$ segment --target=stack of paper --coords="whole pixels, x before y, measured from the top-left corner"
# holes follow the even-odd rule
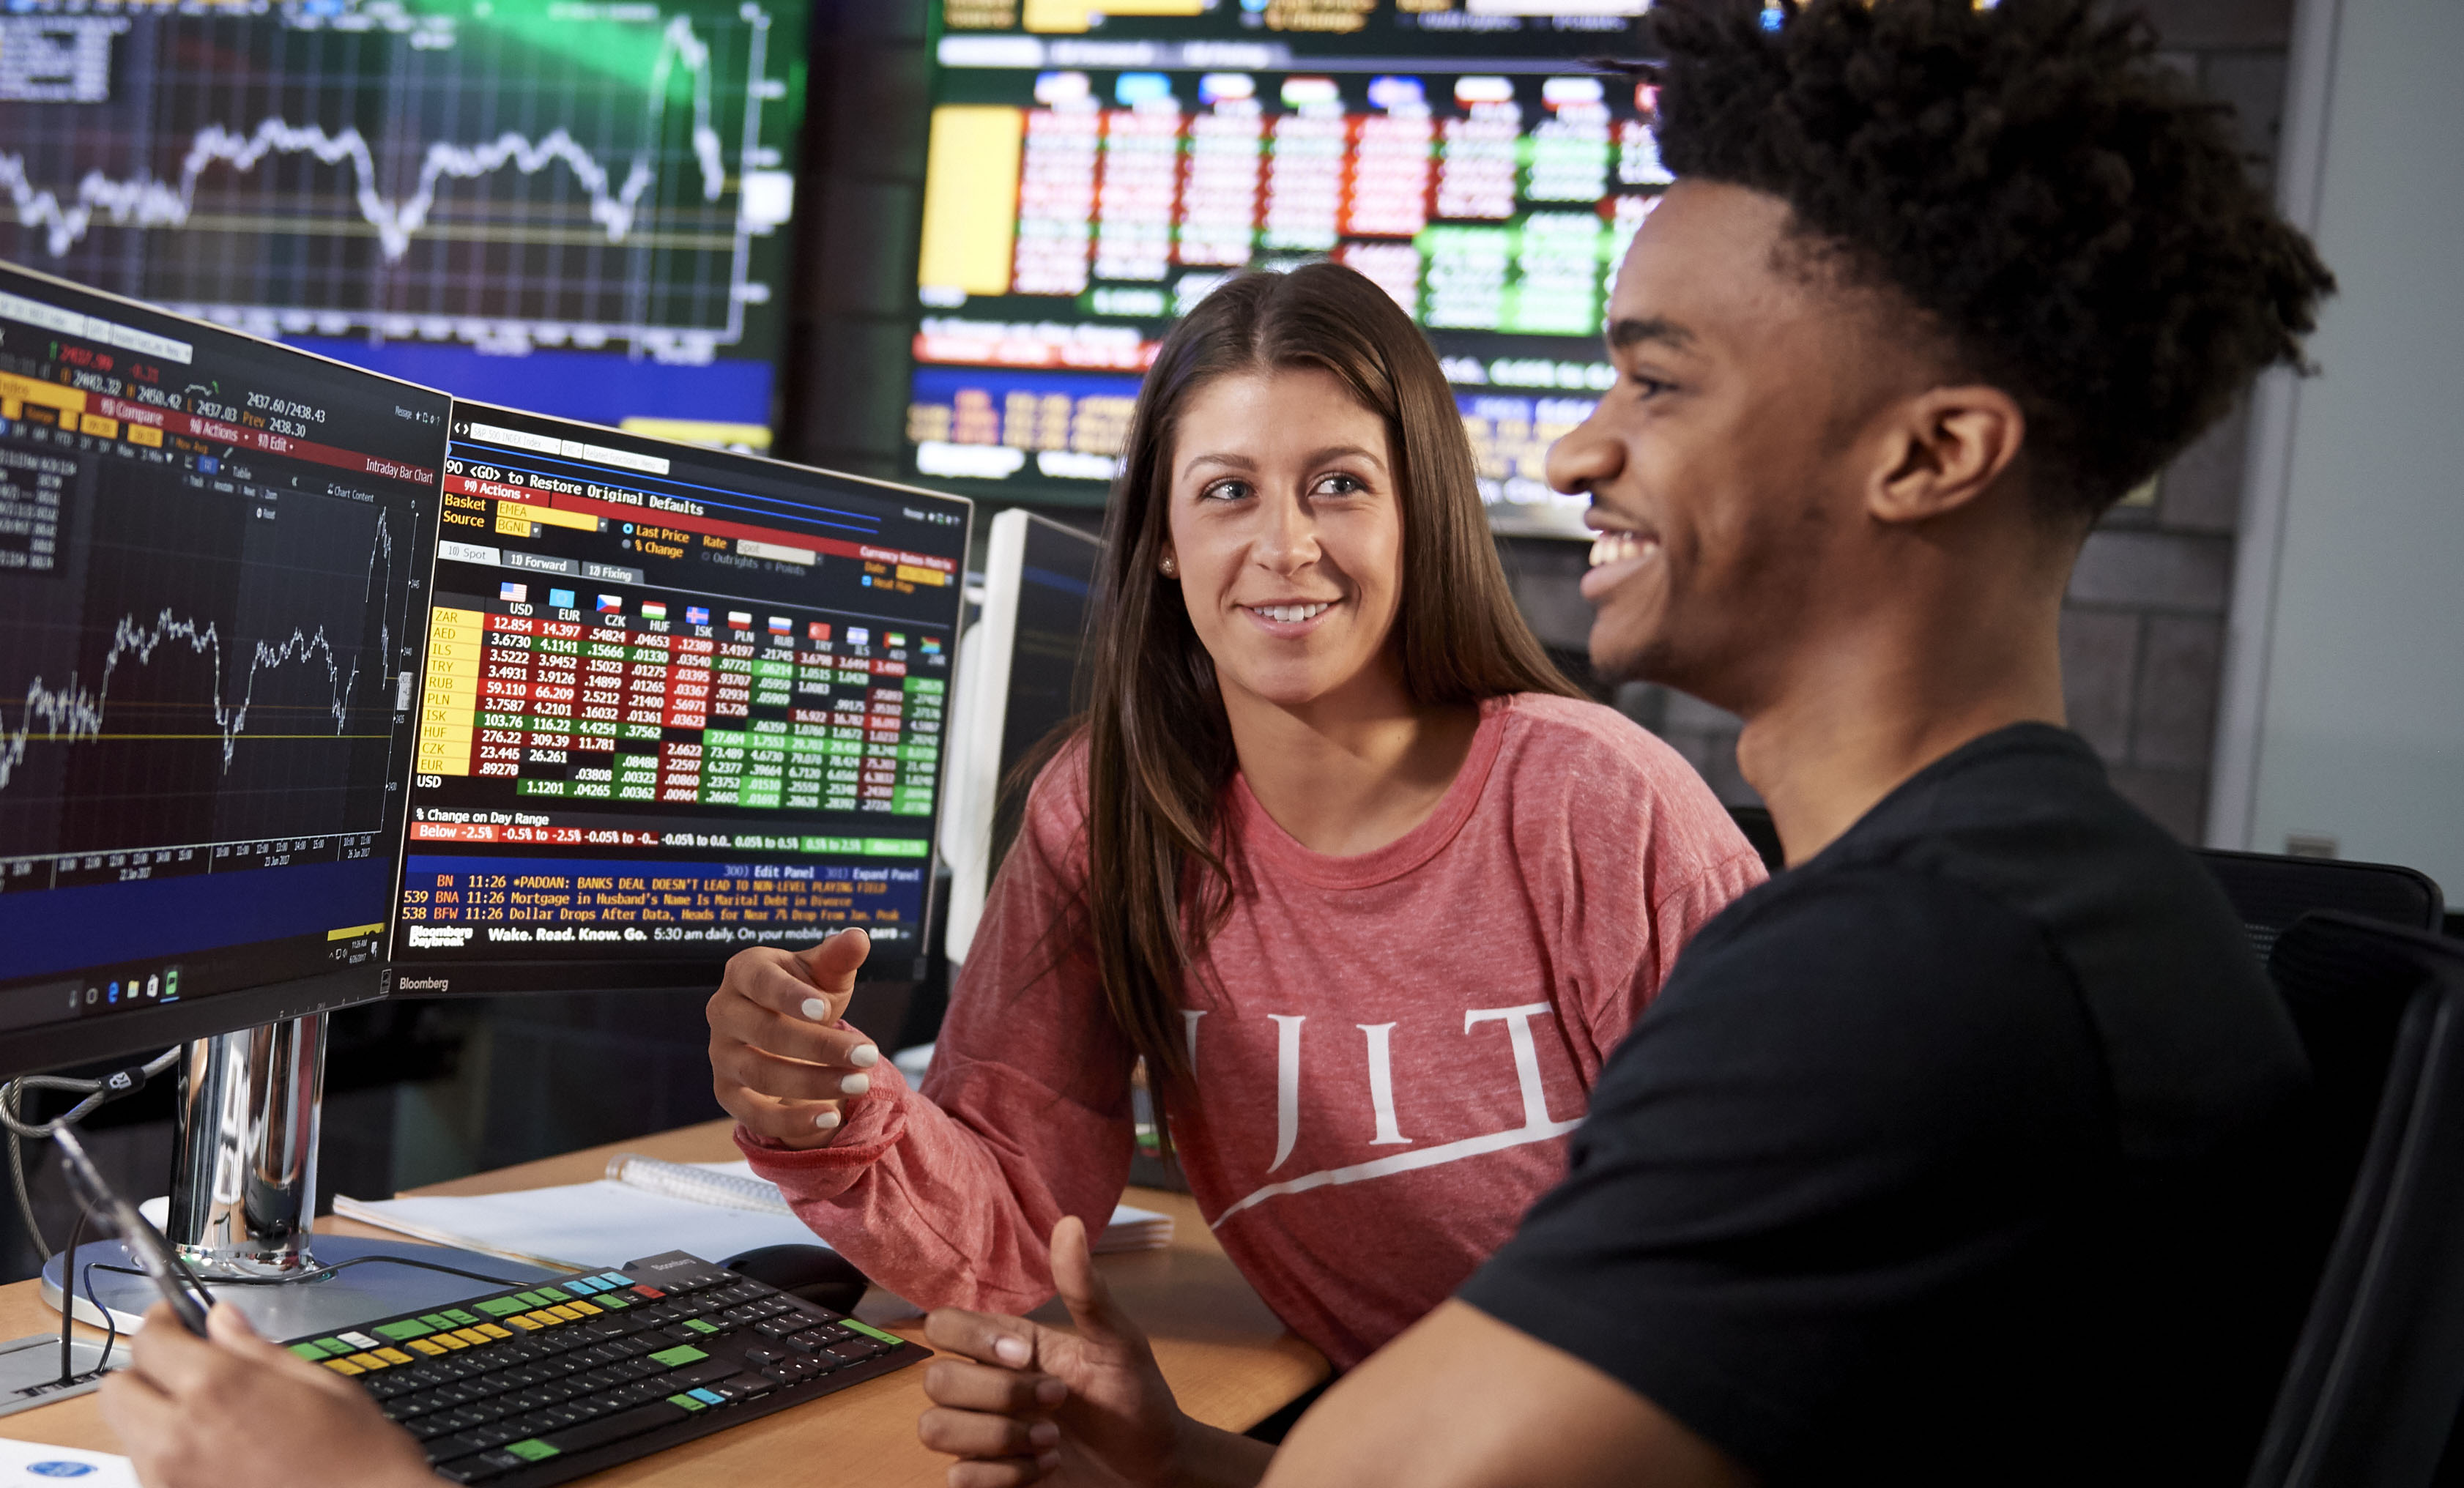
[[[335,1214],[434,1243],[498,1255],[514,1260],[578,1271],[607,1269],[669,1250],[683,1250],[715,1262],[768,1244],[824,1244],[793,1214],[776,1187],[751,1174],[749,1162],[677,1164],[622,1153],[609,1164],[609,1177],[589,1183],[486,1195],[404,1197],[375,1202],[337,1196]],[[1093,1245],[1099,1255],[1163,1247],[1172,1239],[1171,1216],[1120,1204]]]

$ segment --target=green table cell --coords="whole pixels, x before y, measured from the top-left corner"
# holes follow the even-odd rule
[[[876,857],[922,858],[930,856],[931,845],[928,840],[917,838],[870,838],[866,840],[865,855]]]
[[[937,744],[909,742],[898,746],[898,757],[903,760],[929,763],[937,762],[938,754]]]
[[[945,683],[940,679],[912,675],[904,679],[904,690],[911,693],[940,695],[945,693]]]
[[[517,795],[527,797],[562,797],[567,795],[567,782],[560,780],[517,779]]]
[[[630,740],[644,740],[656,741],[662,737],[662,730],[660,725],[633,722],[627,722],[622,726],[620,737]]]
[[[712,662],[712,669],[716,672],[743,674],[749,675],[753,671],[755,664],[750,658],[718,657]]]
[[[930,800],[919,802],[894,804],[891,813],[898,815],[930,815],[934,809]]]
[[[780,679],[793,682],[797,669],[792,663],[767,658],[754,660],[750,668],[752,674],[759,677]]]

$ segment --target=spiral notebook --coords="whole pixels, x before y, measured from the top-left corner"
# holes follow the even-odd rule
[[[605,1177],[589,1183],[482,1195],[400,1197],[373,1202],[338,1195],[335,1214],[433,1243],[498,1255],[517,1261],[573,1270],[611,1269],[636,1258],[675,1248],[715,1260],[768,1244],[824,1244],[789,1209],[777,1186],[753,1174],[748,1162],[682,1164],[622,1152],[609,1162]],[[1168,1214],[1119,1205],[1095,1244],[1098,1254],[1163,1247],[1170,1242],[1174,1223]]]

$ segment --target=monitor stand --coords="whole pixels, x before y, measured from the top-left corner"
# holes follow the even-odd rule
[[[183,1049],[166,1237],[216,1301],[235,1305],[265,1337],[279,1339],[336,1331],[369,1320],[446,1305],[517,1283],[550,1280],[560,1273],[474,1252],[416,1243],[312,1235],[326,1032],[325,1015],[310,1015],[190,1042]],[[79,1246],[74,1313],[79,1321],[131,1332],[159,1296],[115,1238]],[[61,1302],[67,1256],[62,1252],[44,1266],[41,1295],[55,1309]],[[493,1281],[374,1258],[319,1278],[319,1268],[372,1258],[396,1258],[473,1272]]]

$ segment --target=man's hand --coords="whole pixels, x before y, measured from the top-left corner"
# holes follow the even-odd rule
[[[767,947],[740,951],[729,962],[720,987],[706,1006],[714,1083],[717,1103],[749,1130],[791,1149],[826,1146],[843,1121],[842,1099],[866,1094],[880,1055],[873,1041],[853,1029],[835,1026],[851,996],[855,977],[869,952],[869,937],[861,929],[847,928],[801,953]]]
[[[1089,1488],[1128,1485],[1255,1483],[1271,1449],[1192,1421],[1179,1411],[1142,1331],[1122,1312],[1094,1270],[1084,1224],[1067,1216],[1055,1227],[1051,1242],[1053,1278],[1077,1331],[1065,1332],[1020,1319],[956,1309],[938,1309],[927,1320],[926,1338],[937,1350],[963,1357],[939,1359],[927,1368],[925,1391],[936,1404],[919,1419],[918,1435],[927,1446],[961,1458],[949,1472],[950,1488],[1012,1488],[1040,1481]]]
[[[166,1304],[157,1304],[132,1345],[132,1368],[110,1375],[100,1387],[100,1411],[131,1457],[145,1488],[309,1488],[342,1482],[357,1488],[432,1488],[436,1480],[414,1438],[385,1419],[373,1401],[352,1383],[260,1340],[234,1307],[218,1304],[209,1315],[209,1339],[199,1339],[186,1330]]]

